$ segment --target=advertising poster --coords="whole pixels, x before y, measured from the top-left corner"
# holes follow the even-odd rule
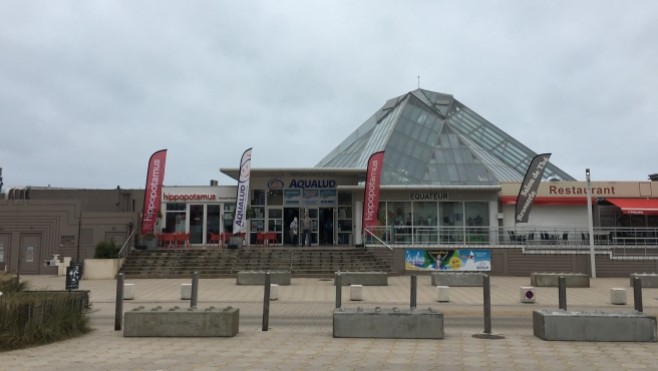
[[[334,189],[320,189],[319,192],[320,204],[322,205],[326,205],[333,206],[336,202],[336,190]]]
[[[491,270],[491,251],[483,249],[407,249],[405,252],[405,270],[428,271],[478,271],[483,272]]]
[[[304,189],[303,192],[303,206],[307,207],[310,206],[316,206],[320,204],[319,190],[317,189]]]
[[[301,190],[299,189],[285,189],[284,192],[284,206],[288,207],[293,206],[299,207],[301,204]]]

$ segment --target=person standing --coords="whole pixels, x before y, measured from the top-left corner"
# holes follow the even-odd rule
[[[297,217],[294,217],[294,218],[290,225],[290,232],[289,230],[290,235],[290,239],[293,246],[297,246],[298,223]]]
[[[308,209],[307,209],[304,216],[303,223],[303,235],[302,246],[306,246],[307,243],[310,248],[311,242],[311,220],[309,214]]]

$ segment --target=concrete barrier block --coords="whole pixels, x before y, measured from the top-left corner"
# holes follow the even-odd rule
[[[450,297],[449,286],[436,286],[437,300],[439,302],[448,302],[450,301]]]
[[[278,300],[279,296],[279,285],[277,284],[271,284],[270,287],[270,300]]]
[[[566,287],[590,287],[590,279],[589,275],[582,273],[531,273],[531,286],[538,287],[559,287],[559,277],[564,275],[565,279]]]
[[[522,286],[524,287],[520,287],[520,302],[523,303],[535,303],[536,299],[536,296],[534,287],[526,286]]]
[[[181,285],[181,300],[191,300],[192,288],[192,284],[186,283],[182,284]]]
[[[627,301],[627,294],[626,289],[622,288],[611,288],[610,291],[610,296],[611,304],[621,305],[625,305]]]
[[[401,309],[395,308],[386,310],[378,307],[373,309],[365,309],[359,308],[355,309],[339,308],[335,309],[333,315],[333,336],[337,338],[379,338],[402,339],[444,339],[444,327],[443,314],[431,309]]]
[[[544,340],[571,341],[600,341],[619,342],[623,341],[636,342],[657,342],[657,328],[656,317],[637,312],[594,312],[590,313],[574,311],[554,310],[534,310],[533,315],[533,328],[535,336]]]
[[[357,284],[365,286],[388,286],[388,272],[339,272],[341,275],[341,286],[349,286],[353,284]],[[334,279],[334,286],[336,281]]]
[[[466,272],[433,272],[431,275],[431,282],[432,286],[466,287],[479,287],[483,286],[483,279],[484,275],[482,273]]]
[[[187,308],[183,309],[176,307],[166,310],[158,307],[148,310],[141,307],[124,314],[124,337],[234,337],[239,331],[239,309],[230,307],[224,308],[218,308],[210,307],[206,309]]]
[[[363,299],[363,285],[358,285],[352,284],[354,285],[350,285],[350,300],[353,301],[362,301]]]
[[[637,276],[640,280],[643,288],[658,288],[658,274],[654,273],[634,273],[630,275],[630,285],[632,288],[634,279]]]
[[[125,283],[124,285],[124,289],[123,296],[124,300],[130,300],[134,299],[135,291],[135,284],[129,283]]]
[[[264,285],[265,283],[266,271],[239,271],[237,275],[237,285]],[[270,271],[270,284],[277,284],[282,286],[286,286],[291,284],[291,271]]]

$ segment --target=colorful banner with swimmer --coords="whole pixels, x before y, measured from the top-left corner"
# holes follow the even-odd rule
[[[411,271],[491,271],[491,251],[483,249],[405,249],[405,270]]]

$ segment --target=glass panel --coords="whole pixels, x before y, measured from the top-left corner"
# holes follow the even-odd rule
[[[268,218],[272,219],[273,218],[282,218],[283,212],[283,210],[279,208],[270,208],[272,209],[268,209]]]
[[[415,235],[414,242],[423,243],[436,243],[438,238],[437,229],[437,202],[418,202],[414,204],[414,223]]]
[[[224,207],[224,213],[223,217],[224,223],[224,232],[226,232],[231,233],[233,228],[233,218],[235,210],[235,204],[225,204]]]
[[[341,205],[351,205],[352,203],[352,194],[348,192],[339,192],[338,195],[338,204]]]
[[[167,204],[167,211],[165,217],[165,225],[162,232],[168,233],[179,232],[185,232],[186,216],[185,210],[186,206],[185,204]]]
[[[210,239],[210,234],[220,234],[220,215],[221,205],[207,205],[206,231],[206,243],[209,243]]]
[[[412,223],[411,206],[411,202],[391,202],[389,205],[389,212],[392,212],[393,222],[393,243],[411,242],[411,227]]]
[[[283,205],[283,190],[273,190],[268,193],[268,199],[267,201],[270,206],[274,205],[279,206],[279,205]]]
[[[463,243],[463,202],[441,202],[439,205],[439,217],[441,218],[440,239],[442,243]]]
[[[255,205],[264,206],[265,204],[266,198],[266,194],[264,190],[253,190],[252,193],[251,205],[253,206]]]
[[[189,242],[192,244],[201,244],[203,241],[203,221],[204,205],[190,205],[190,237]]]
[[[488,216],[489,215],[488,208],[488,203],[484,202],[466,202],[465,207],[466,225],[467,241],[470,243],[484,243],[488,242],[488,227],[489,223]]]

